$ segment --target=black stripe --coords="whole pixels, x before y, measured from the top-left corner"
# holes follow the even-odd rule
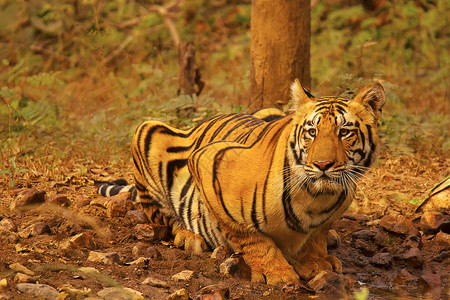
[[[302,222],[295,214],[292,207],[290,193],[290,170],[287,158],[286,156],[284,162],[283,180],[284,184],[283,189],[283,193],[282,198],[285,217],[286,222],[289,228],[295,231],[302,233],[306,233],[307,232],[303,229]]]
[[[251,214],[251,218],[254,226],[258,231],[262,231],[260,229],[259,223],[257,219],[256,203],[257,197],[257,185],[255,185],[255,187],[253,197],[252,207]]]
[[[367,159],[364,164],[365,167],[369,167],[372,162],[372,157],[376,149],[376,145],[374,144],[372,134],[371,127],[370,125],[366,125],[366,126],[368,133],[368,140],[370,147],[370,151],[367,155]]]
[[[177,170],[179,170],[187,165],[188,161],[187,159],[178,159],[176,160],[168,161],[166,169],[167,183],[167,190],[169,193],[169,198],[170,196],[170,192],[172,188],[174,177],[175,177],[174,172]]]
[[[171,153],[175,153],[184,152],[190,150],[193,146],[193,144],[189,146],[182,146],[172,147],[168,147],[166,150],[166,152]]]

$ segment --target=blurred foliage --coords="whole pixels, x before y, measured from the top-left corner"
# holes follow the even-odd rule
[[[0,0],[0,132],[1,170],[11,170],[10,158],[38,158],[50,168],[59,160],[79,160],[89,163],[96,161],[129,160],[129,143],[135,127],[142,121],[149,118],[158,119],[183,128],[191,126],[219,112],[245,111],[249,90],[250,1],[213,1],[209,0],[173,1],[154,0],[150,1],[46,0],[25,1]],[[381,125],[385,149],[391,154],[410,154],[427,151],[432,155],[450,150],[449,133],[449,29],[448,18],[450,5],[447,0],[412,1],[404,0],[388,2],[382,9],[374,12],[365,11],[361,5],[349,5],[344,1],[321,0],[312,10],[311,70],[313,81],[313,90],[320,94],[342,94],[351,96],[366,82],[377,80],[384,85],[388,98]],[[197,59],[206,87],[200,96],[177,95],[178,73],[177,49],[166,23],[168,17],[174,21],[181,40],[193,42],[197,50]]]

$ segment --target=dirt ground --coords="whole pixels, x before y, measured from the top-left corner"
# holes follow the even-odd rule
[[[148,226],[134,204],[124,198],[109,201],[97,195],[94,183],[124,176],[131,180],[131,169],[94,165],[83,175],[75,169],[64,181],[54,181],[45,174],[34,174],[23,187],[12,190],[8,189],[9,179],[5,176],[0,178],[0,299],[52,299],[55,295],[62,299],[132,299],[131,294],[117,293],[107,294],[109,287],[124,287],[137,291],[146,299],[166,299],[178,290],[178,296],[172,295],[170,299],[227,299],[346,299],[448,299],[450,266],[449,254],[450,244],[449,216],[444,213],[431,214],[435,223],[424,220],[425,212],[414,212],[433,186],[450,175],[450,158],[405,156],[393,159],[382,156],[360,184],[356,199],[347,212],[333,227],[341,239],[330,239],[330,253],[334,254],[343,262],[343,276],[338,277],[339,284],[329,282],[309,291],[304,288],[258,284],[222,274],[219,267],[225,258],[220,252],[214,260],[209,253],[194,257],[180,249],[174,248],[164,229]],[[55,288],[59,293],[52,296],[35,296],[39,293],[26,292],[23,283],[44,284]],[[35,187],[39,204],[32,208],[20,207],[24,191]],[[172,276],[184,270],[194,271],[192,278],[185,281],[173,281]],[[219,292],[199,290],[219,283],[223,288]],[[92,251],[110,254],[97,262]]]

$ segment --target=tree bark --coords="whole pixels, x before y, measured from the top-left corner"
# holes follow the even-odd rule
[[[266,107],[281,107],[289,102],[290,94],[289,88],[294,79],[298,78],[304,87],[310,87],[310,0],[252,0],[251,27],[251,47],[250,51],[251,59],[251,99],[250,108],[255,109]]]

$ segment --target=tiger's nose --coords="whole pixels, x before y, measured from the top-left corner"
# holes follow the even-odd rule
[[[325,171],[332,167],[334,164],[334,162],[328,161],[315,161],[312,163],[322,171]]]

